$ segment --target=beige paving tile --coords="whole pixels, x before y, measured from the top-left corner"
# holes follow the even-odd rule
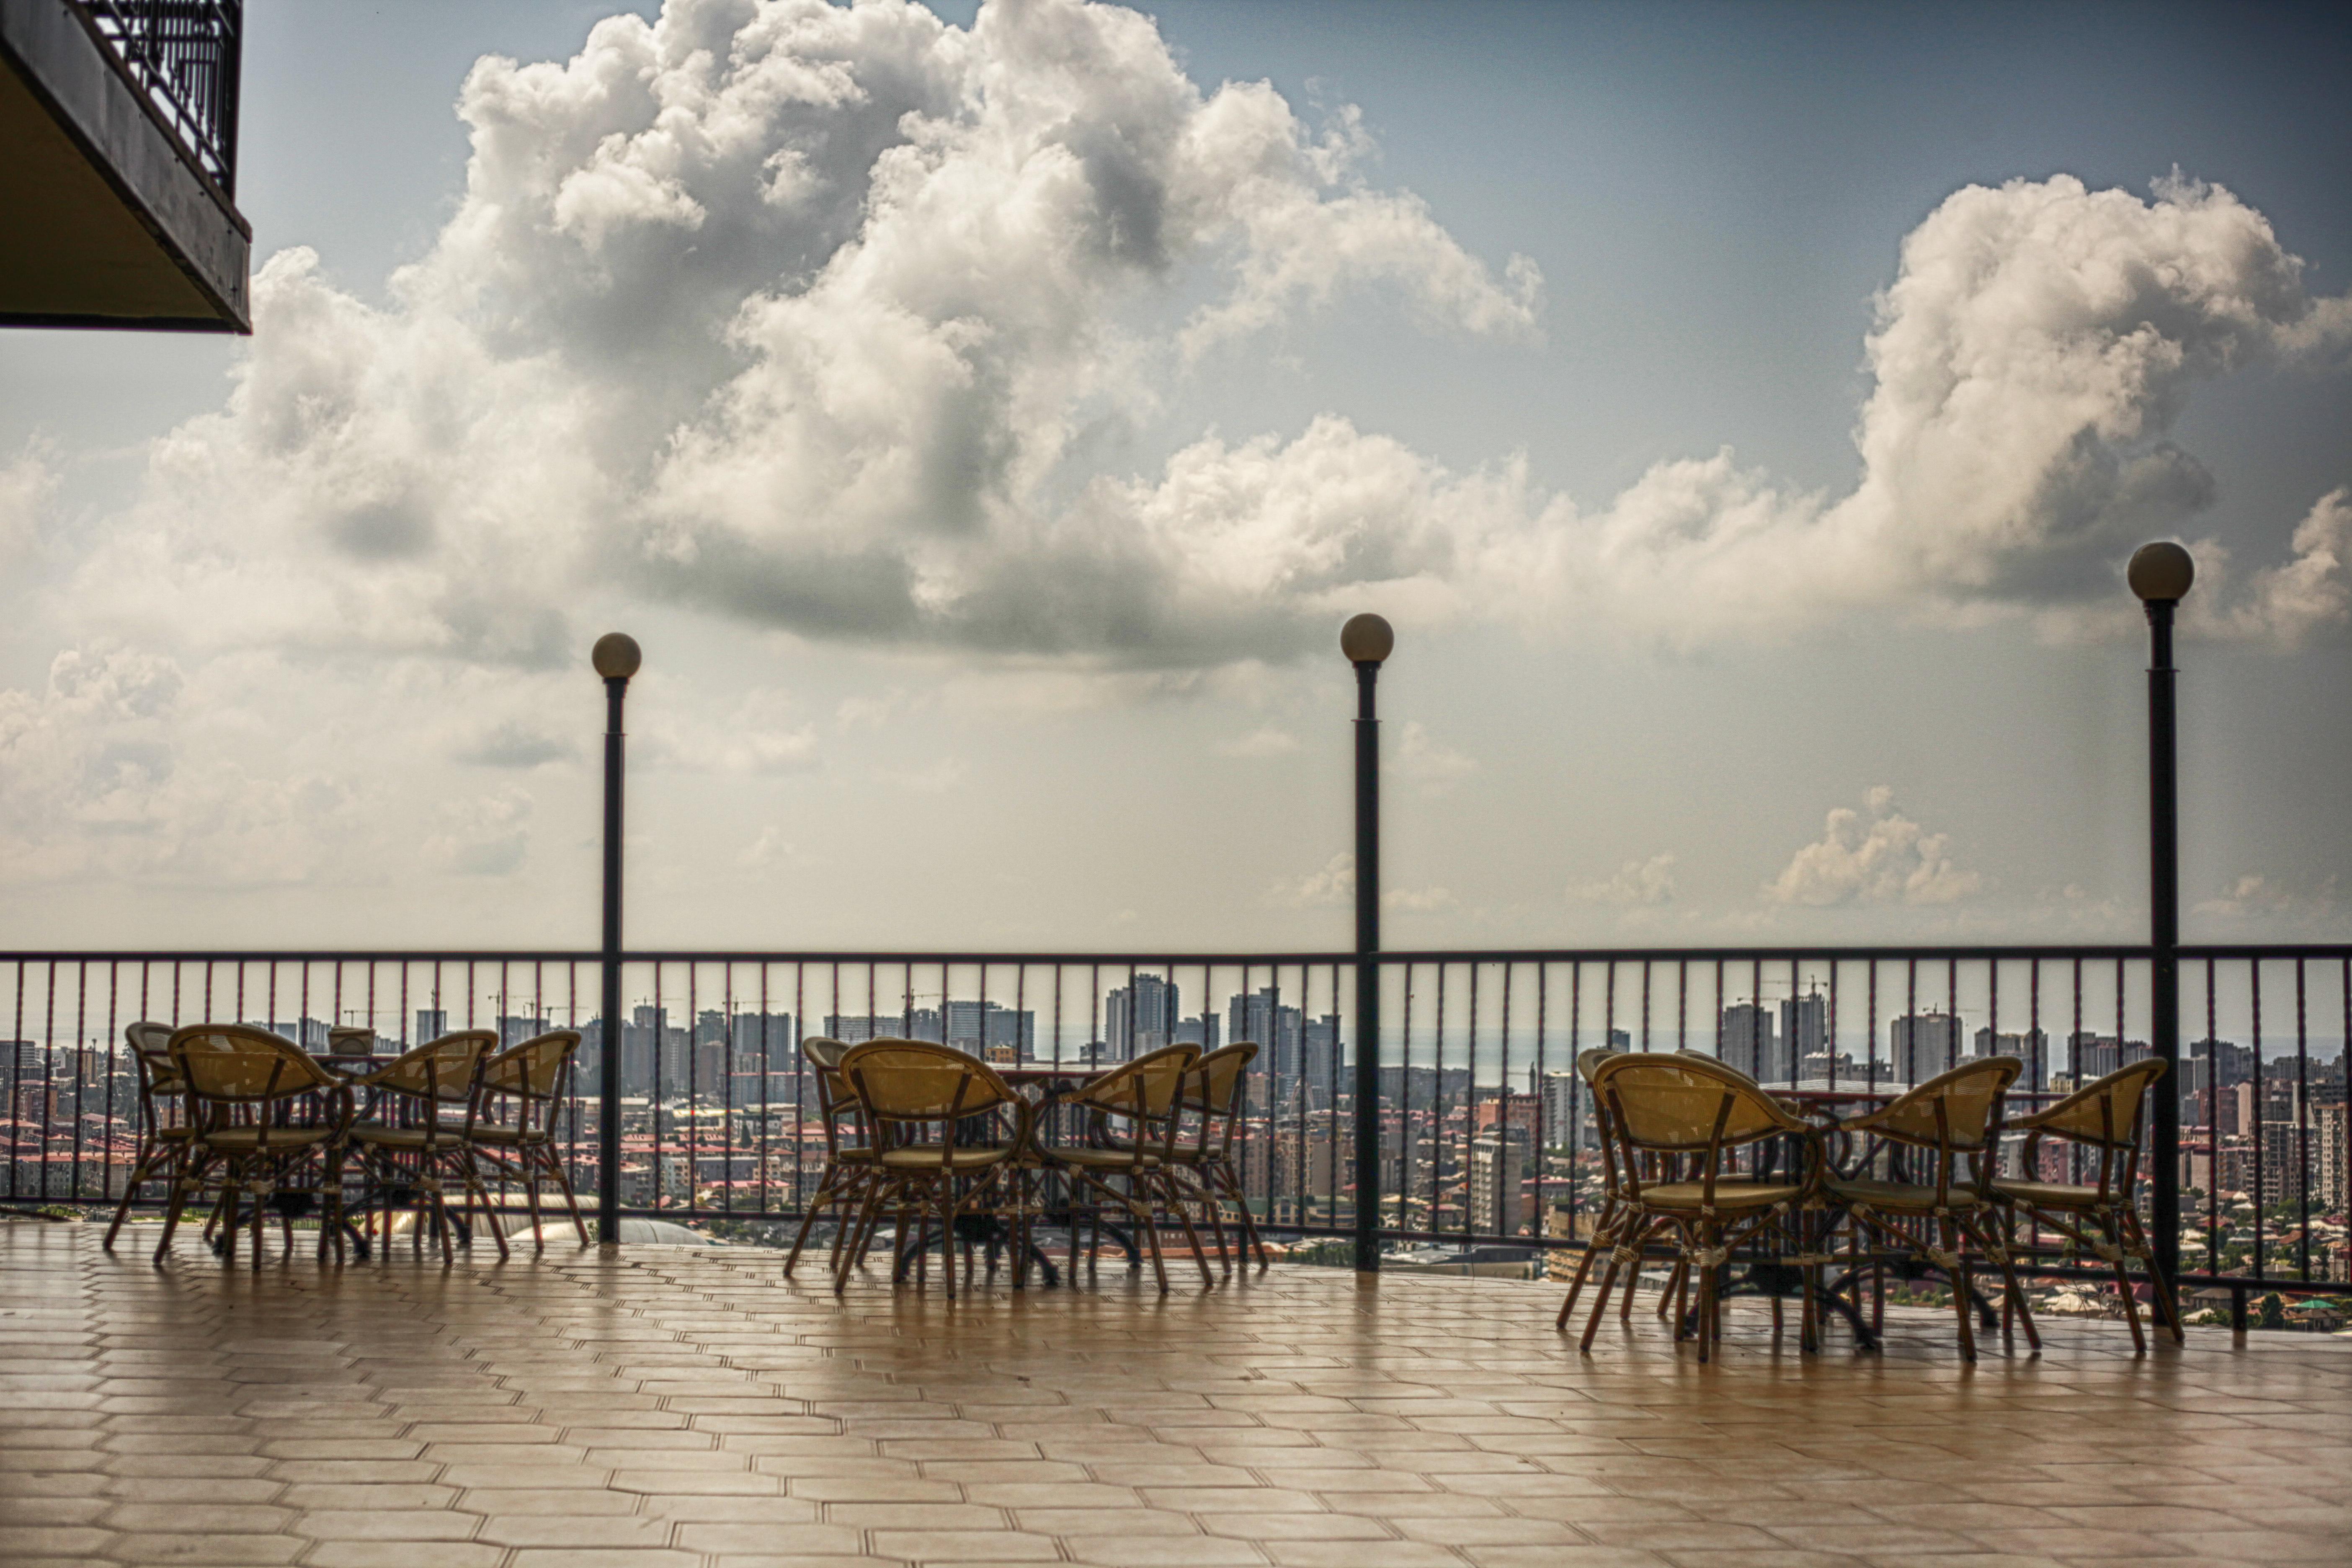
[[[2155,1562],[2319,1563],[2345,1562],[2352,1510],[2327,1478],[2352,1470],[2352,1347],[2313,1339],[2234,1349],[2223,1334],[2135,1358],[2113,1324],[2052,1323],[2045,1352],[1956,1363],[1946,1321],[1896,1327],[1885,1355],[1801,1357],[1750,1307],[1735,1307],[1722,1360],[1703,1370],[1643,1311],[1582,1358],[1549,1329],[1552,1287],[1398,1278],[1364,1289],[1349,1274],[1278,1268],[1180,1302],[1108,1266],[1085,1289],[1009,1295],[1001,1280],[950,1309],[936,1291],[894,1293],[876,1270],[836,1298],[816,1270],[782,1283],[772,1255],[744,1249],[553,1250],[500,1265],[394,1255],[317,1289],[180,1259],[162,1269],[94,1251],[81,1229],[0,1225],[0,1304],[23,1300],[28,1316],[0,1318],[0,1531],[7,1561],[299,1563],[302,1568],[846,1568],[1061,1560],[1108,1568],[1763,1568],[1787,1562],[2013,1568]]]

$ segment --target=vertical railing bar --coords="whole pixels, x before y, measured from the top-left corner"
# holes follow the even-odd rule
[[[2305,963],[2300,956],[2294,960],[2295,971],[2296,1083],[2296,1190],[2298,1197],[2298,1244],[2299,1275],[2305,1283],[2310,1280],[2310,1192],[2312,1173],[2310,1155],[2308,1110],[2309,1100],[2306,1026]],[[2352,1042],[2346,1048],[2352,1052]]]
[[[2262,960],[2257,956],[2250,959],[2252,1043],[2252,1151],[2254,1213],[2253,1274],[2258,1279],[2266,1278],[2266,1246],[2264,1237],[2265,1172],[2263,1130],[2266,1099],[2263,1059],[2262,985]]]

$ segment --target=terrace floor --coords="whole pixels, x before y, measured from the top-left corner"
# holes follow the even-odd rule
[[[1363,1289],[1351,1273],[1299,1267],[1162,1299],[1108,1268],[1095,1287],[945,1300],[864,1281],[836,1300],[818,1269],[782,1286],[771,1251],[653,1247],[464,1258],[451,1271],[408,1256],[326,1271],[306,1260],[224,1270],[190,1239],[158,1270],[133,1231],[110,1258],[95,1225],[0,1224],[0,1559],[304,1564],[325,1568],[730,1568],[1059,1561],[1111,1565],[1762,1565],[2352,1561],[2352,1342],[2192,1330],[2190,1345],[2135,1360],[2119,1324],[2052,1321],[2044,1355],[1958,1364],[1943,1316],[1901,1317],[1883,1357],[1776,1349],[1761,1311],[1735,1311],[1723,1359],[1702,1369],[1644,1309],[1582,1360],[1550,1328],[1554,1287],[1396,1275]]]

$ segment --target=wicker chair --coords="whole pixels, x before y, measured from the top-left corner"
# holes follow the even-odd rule
[[[2039,1349],[2039,1336],[1995,1221],[1994,1200],[1987,1187],[1997,1156],[2003,1096],[2024,1065],[2018,1058],[2002,1056],[1972,1060],[1927,1080],[1877,1110],[1838,1121],[1835,1131],[1864,1142],[1860,1164],[1866,1170],[1885,1146],[1918,1151],[1930,1166],[1926,1181],[1895,1173],[1885,1176],[1828,1173],[1823,1186],[1832,1204],[1858,1227],[1864,1244],[1916,1258],[1945,1274],[1951,1288],[1961,1353],[1966,1360],[1976,1360],[1967,1246],[1973,1245],[1998,1266],[2003,1276],[2011,1310],[2021,1319],[2031,1345]]]
[[[321,1203],[321,1248],[341,1243],[341,1155],[352,1113],[349,1092],[296,1046],[279,1036],[247,1025],[195,1025],[172,1033],[167,1053],[186,1105],[191,1132],[176,1175],[154,1261],[164,1259],[190,1197],[216,1183],[221,1189],[220,1215],[226,1259],[234,1261],[240,1204],[250,1205],[252,1267],[260,1268],[262,1229],[267,1211],[280,1192],[314,1189]],[[314,1114],[297,1123],[289,1115],[306,1101]]]
[[[866,1131],[860,1102],[841,1071],[841,1062],[851,1047],[840,1040],[824,1037],[803,1038],[799,1049],[810,1067],[818,1097],[818,1117],[825,1145],[824,1164],[782,1270],[788,1277],[796,1265],[816,1220],[828,1209],[836,1211],[834,1258],[837,1267],[854,1218],[875,1175],[875,1151]],[[852,1123],[851,1138],[844,1138],[843,1118]]]
[[[1261,1270],[1271,1262],[1242,1186],[1232,1151],[1244,1109],[1248,1068],[1260,1049],[1255,1042],[1237,1042],[1200,1056],[1184,1080],[1178,1109],[1192,1119],[1192,1136],[1180,1139],[1163,1157],[1171,1173],[1188,1181],[1209,1219],[1223,1266],[1231,1267],[1222,1211],[1226,1203],[1234,1205],[1243,1256],[1255,1249]]]
[[[1040,1145],[1035,1153],[1046,1169],[1061,1172],[1069,1184],[1072,1202],[1071,1268],[1076,1274],[1079,1211],[1087,1211],[1098,1235],[1102,1215],[1114,1210],[1124,1214],[1141,1233],[1161,1292],[1169,1289],[1155,1216],[1171,1211],[1181,1224],[1205,1283],[1215,1282],[1186,1207],[1190,1195],[1171,1173],[1181,1122],[1181,1100],[1200,1055],[1197,1046],[1179,1043],[1111,1068],[1053,1099],[1052,1105],[1083,1111],[1089,1127],[1087,1142]]]
[[[1621,1271],[1637,1269],[1644,1246],[1662,1237],[1675,1244],[1677,1258],[1698,1281],[1696,1323],[1699,1360],[1708,1361],[1720,1337],[1718,1277],[1732,1249],[1767,1239],[1792,1255],[1802,1253],[1802,1215],[1816,1194],[1820,1165],[1818,1132],[1738,1073],[1709,1058],[1623,1052],[1597,1064],[1591,1078],[1617,1150],[1621,1211],[1597,1299],[1579,1348],[1589,1351]],[[1784,1179],[1760,1180],[1738,1173],[1731,1163],[1739,1149],[1780,1138],[1794,1138],[1807,1152],[1806,1169]],[[1675,1161],[1667,1180],[1654,1181],[1643,1173],[1646,1156]],[[1813,1298],[1809,1289],[1804,1299],[1803,1343],[1813,1343]]]
[[[438,1229],[445,1263],[454,1261],[453,1230],[444,1193],[444,1181],[455,1177],[470,1203],[477,1198],[486,1212],[490,1206],[477,1167],[473,1135],[480,1106],[479,1092],[487,1053],[499,1037],[488,1029],[455,1032],[411,1049],[377,1072],[353,1080],[353,1087],[373,1092],[375,1109],[391,1119],[362,1121],[352,1125],[349,1135],[362,1164],[370,1210],[383,1214],[386,1246],[390,1240],[390,1203],[395,1192],[412,1195],[416,1205],[412,1246],[420,1247],[427,1215]],[[491,1227],[501,1258],[509,1254],[503,1232],[494,1222]]]
[[[2011,1128],[2028,1132],[2021,1153],[2026,1177],[1995,1177],[1990,1194],[2004,1210],[2004,1233],[2012,1235],[2018,1212],[2112,1265],[2137,1351],[2146,1351],[2146,1339],[2126,1260],[2137,1258],[2148,1276],[2158,1315],[2176,1343],[2186,1342],[2172,1283],[2157,1266],[2136,1206],[2142,1123],[2147,1096],[2167,1072],[2163,1060],[2150,1058],[2103,1077],[2043,1110],[2011,1121]],[[2096,1184],[2088,1186],[2032,1180],[2039,1143],[2051,1137],[2095,1150],[2097,1161]]]
[[[935,1219],[940,1230],[947,1294],[952,1300],[956,1292],[957,1217],[990,1214],[1010,1221],[1016,1286],[1024,1283],[1033,1209],[1026,1200],[1025,1163],[1030,1151],[1031,1108],[986,1062],[929,1041],[886,1038],[862,1043],[842,1056],[839,1070],[857,1099],[874,1142],[876,1172],[835,1271],[835,1289],[845,1290],[849,1272],[870,1241],[884,1208],[896,1208],[898,1248],[905,1249],[908,1220],[919,1217],[926,1231]],[[1010,1117],[1011,1126],[995,1138],[973,1138],[975,1119]]]
[[[520,1042],[488,1058],[482,1067],[480,1103],[470,1134],[476,1161],[496,1176],[522,1185],[535,1250],[544,1250],[540,1194],[542,1182],[552,1181],[564,1200],[583,1247],[591,1240],[554,1138],[554,1115],[562,1096],[567,1074],[583,1037],[577,1030],[555,1030]],[[502,1214],[492,1213],[491,1224],[502,1224]],[[511,1107],[513,1121],[505,1119]]]
[[[110,1252],[140,1187],[152,1181],[176,1179],[189,1149],[194,1132],[186,1113],[184,1086],[170,1058],[171,1026],[152,1022],[137,1022],[126,1026],[125,1037],[137,1076],[141,1142],[101,1247]]]

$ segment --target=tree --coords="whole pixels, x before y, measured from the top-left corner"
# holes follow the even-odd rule
[[[2282,1330],[2288,1327],[2283,1299],[2277,1292],[2265,1294],[2259,1304],[2255,1327],[2265,1330]]]

